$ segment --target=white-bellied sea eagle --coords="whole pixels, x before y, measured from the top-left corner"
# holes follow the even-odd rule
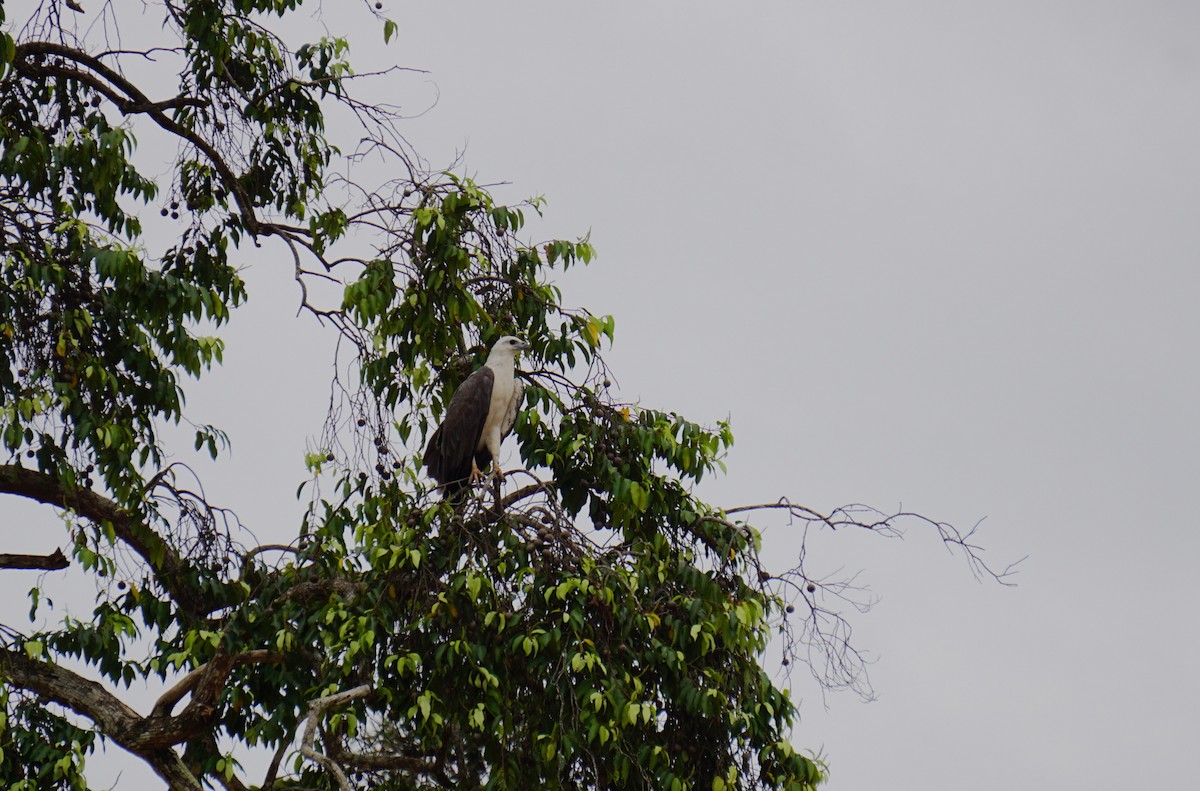
[[[445,496],[450,497],[483,478],[481,470],[491,463],[497,476],[502,475],[499,465],[500,442],[513,429],[525,387],[515,376],[515,358],[518,352],[529,348],[529,343],[512,336],[504,336],[494,344],[484,365],[467,377],[452,396],[442,422],[429,439],[423,462],[430,475],[441,487]]]

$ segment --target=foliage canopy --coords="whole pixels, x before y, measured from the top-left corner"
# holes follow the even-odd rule
[[[600,348],[614,338],[613,318],[565,308],[551,276],[594,256],[588,240],[524,243],[526,219],[541,203],[505,207],[469,178],[422,168],[387,109],[356,99],[346,40],[328,37],[291,48],[276,31],[300,4],[291,0],[171,0],[144,10],[157,16],[153,42],[112,45],[101,32],[136,28],[111,4],[88,26],[59,2],[45,2],[0,34],[0,440],[0,491],[60,509],[70,556],[3,556],[7,568],[74,568],[95,578],[99,598],[90,618],[30,628],[53,610],[35,589],[28,623],[4,623],[0,651],[0,781],[12,788],[86,788],[86,758],[102,739],[138,756],[173,788],[535,788],[812,788],[823,768],[788,741],[796,709],[759,663],[774,628],[827,686],[858,684],[862,668],[834,603],[848,591],[837,583],[809,578],[803,567],[766,571],[748,515],[775,508],[805,526],[851,526],[890,534],[898,517],[853,508],[825,515],[785,502],[726,511],[697,499],[691,486],[718,470],[733,437],[725,423],[710,429],[674,413],[620,403],[612,396]],[[234,516],[203,497],[163,441],[163,426],[186,422],[184,386],[222,360],[221,326],[248,296],[237,266],[248,244],[276,246],[296,283],[302,310],[342,339],[327,421],[307,462],[314,476],[301,489],[309,510],[288,544],[247,546]],[[419,474],[419,449],[455,387],[505,333],[528,338],[526,406],[515,431],[526,468],[456,507],[442,501]],[[115,691],[132,683],[162,690],[148,715],[134,710]],[[250,780],[237,760],[251,746],[274,755],[265,777]],[[227,443],[219,427],[198,425],[194,446],[220,459]],[[175,149],[169,174],[136,147],[141,136]],[[930,522],[982,572],[967,536]],[[356,134],[331,141],[333,120],[358,124]],[[168,236],[155,212],[174,221]]]

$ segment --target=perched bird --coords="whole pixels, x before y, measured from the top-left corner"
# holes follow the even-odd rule
[[[494,344],[484,365],[472,373],[457,389],[451,399],[442,422],[430,438],[424,457],[424,465],[448,498],[483,479],[482,469],[491,464],[497,476],[503,475],[499,467],[500,442],[513,429],[525,387],[515,376],[515,357],[521,351],[529,348],[529,343],[512,336],[504,336]]]

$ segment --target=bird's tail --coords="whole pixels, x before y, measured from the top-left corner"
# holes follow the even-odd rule
[[[447,476],[450,480],[443,480],[439,488],[443,491],[443,499],[460,501],[466,497],[465,493],[472,488],[471,476],[472,468],[468,465],[463,469],[455,471]],[[474,458],[474,466],[482,471],[486,471],[492,463],[491,453],[486,448],[476,452]]]
[[[443,499],[456,503],[460,502],[466,498],[466,492],[471,488],[468,478],[463,478],[446,482],[438,487],[442,493]]]

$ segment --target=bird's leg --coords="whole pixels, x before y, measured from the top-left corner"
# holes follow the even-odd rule
[[[495,505],[498,509],[501,499],[501,494],[504,478],[504,474],[497,460],[494,457],[491,465],[492,481],[492,489],[495,500],[494,501]]]
[[[473,457],[471,463],[471,470],[468,481],[472,486],[480,484],[484,480],[485,476],[479,469]]]

